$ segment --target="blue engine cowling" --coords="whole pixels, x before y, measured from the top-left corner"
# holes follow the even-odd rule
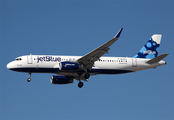
[[[83,65],[79,65],[78,63],[70,62],[60,62],[59,64],[60,70],[66,70],[66,71],[70,70],[68,71],[73,70],[78,70],[83,68]]]
[[[60,76],[52,75],[51,78],[51,83],[54,84],[66,84],[73,83],[73,78],[64,76]]]

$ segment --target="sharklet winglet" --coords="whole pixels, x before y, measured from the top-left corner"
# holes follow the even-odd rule
[[[117,38],[118,39],[121,34],[121,33],[123,29],[122,27],[117,34],[116,34],[114,38]]]

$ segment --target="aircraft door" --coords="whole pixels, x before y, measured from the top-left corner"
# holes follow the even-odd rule
[[[28,64],[32,64],[33,63],[32,56],[31,54],[27,56],[27,62]]]
[[[137,67],[137,59],[136,58],[132,58],[132,67]]]

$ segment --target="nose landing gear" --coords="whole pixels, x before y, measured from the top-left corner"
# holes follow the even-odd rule
[[[29,83],[31,80],[31,73],[29,73],[29,78],[27,80]]]

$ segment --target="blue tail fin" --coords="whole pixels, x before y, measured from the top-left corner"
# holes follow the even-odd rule
[[[135,58],[143,58],[152,59],[158,56],[158,52],[159,48],[162,35],[160,34],[154,34],[149,40],[143,47],[134,57]]]

